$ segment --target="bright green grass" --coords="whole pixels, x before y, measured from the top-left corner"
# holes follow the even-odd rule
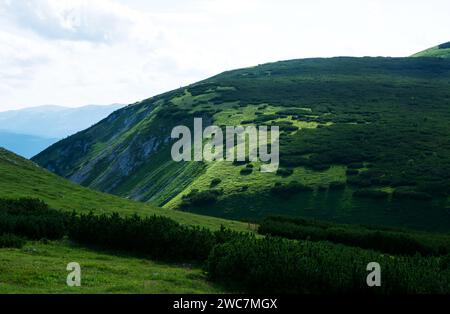
[[[107,213],[118,212],[125,215],[131,215],[136,213],[142,215],[159,215],[166,216],[184,224],[198,225],[213,229],[218,229],[222,225],[235,230],[242,231],[247,231],[247,225],[239,222],[214,218],[160,208],[149,204],[145,204],[129,200],[84,188],[65,179],[57,176],[43,169],[31,162],[0,148],[0,197],[5,198],[13,198],[28,197],[41,199],[54,208],[69,211],[74,211],[87,212],[92,210],[96,213]]]
[[[345,172],[347,167],[341,166],[333,166],[328,170],[320,172],[299,167],[294,169],[294,173],[288,177],[283,177],[279,176],[274,173],[262,173],[259,169],[259,164],[255,162],[253,172],[249,175],[241,175],[240,172],[246,166],[236,166],[229,162],[215,162],[211,163],[204,174],[200,176],[180,194],[166,204],[165,208],[177,208],[181,201],[181,197],[196,189],[201,191],[209,189],[213,179],[219,178],[223,181],[216,187],[224,190],[222,198],[239,193],[244,187],[248,187],[246,194],[251,193],[263,193],[273,187],[276,182],[282,182],[287,183],[292,181],[296,181],[306,185],[315,187],[323,185],[327,185],[332,182],[345,182],[346,178]]]
[[[433,57],[450,58],[450,48],[446,49],[441,49],[437,46],[432,48],[431,48],[413,55],[412,57]]]
[[[198,268],[187,265],[176,265],[157,263],[144,259],[96,252],[63,242],[52,242],[48,244],[37,242],[30,242],[22,249],[0,249],[0,293],[7,293],[11,294],[20,293],[30,294],[57,293],[93,294],[102,293],[127,293],[148,294],[181,293],[224,293],[222,289],[206,281],[203,271]],[[66,278],[69,273],[66,268],[69,262],[77,262],[81,265],[82,287],[69,288],[66,284]]]

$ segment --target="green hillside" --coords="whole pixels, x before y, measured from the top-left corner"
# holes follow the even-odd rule
[[[166,216],[185,224],[198,225],[218,229],[223,225],[236,230],[246,230],[247,225],[242,223],[169,210],[163,209],[147,204],[140,203],[103,193],[90,190],[73,183],[63,178],[57,176],[41,168],[35,164],[10,152],[0,148],[0,198],[38,198],[44,201],[54,208],[68,211],[89,212],[91,210],[98,214],[105,213],[118,212],[126,215],[139,214],[143,216],[158,215]]]
[[[413,57],[435,57],[446,58],[450,58],[450,42],[448,42],[435,47],[431,48],[415,54],[414,53]]]
[[[114,113],[96,125],[56,144],[34,158],[35,162],[53,172],[90,188],[173,209],[236,219],[258,219],[273,214],[309,217],[341,222],[400,226],[444,231],[450,228],[448,195],[450,191],[450,127],[448,123],[450,116],[450,60],[442,58],[333,58],[293,60],[268,64],[223,73],[210,79],[133,104]],[[259,164],[247,165],[228,163],[201,163],[195,162],[175,163],[170,157],[171,131],[175,125],[192,126],[194,117],[202,117],[209,123],[217,125],[278,125],[281,129],[281,171],[277,174],[259,173]]]
[[[174,265],[153,262],[149,260],[126,256],[122,254],[114,255],[104,252],[99,252],[58,241],[45,244],[38,242],[29,242],[23,249],[0,248],[0,293],[40,294],[54,293],[75,294],[110,293],[136,293],[140,294],[171,293],[223,293],[221,289],[206,281],[204,273],[201,269],[186,266],[182,267]],[[71,288],[66,285],[66,278],[69,273],[66,269],[67,263],[76,261],[82,264],[82,287]]]

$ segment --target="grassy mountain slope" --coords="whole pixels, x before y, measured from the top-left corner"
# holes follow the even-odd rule
[[[182,223],[203,226],[218,229],[222,224],[233,229],[241,230],[245,230],[247,226],[242,223],[230,221],[159,208],[153,205],[140,203],[129,200],[123,199],[119,197],[87,189],[55,175],[41,168],[35,164],[8,151],[0,148],[0,198],[14,198],[29,197],[42,199],[52,207],[60,210],[87,212],[92,210],[96,213],[105,213],[118,212],[125,215],[130,215],[136,213],[143,215],[158,215],[167,216]]]
[[[38,242],[30,242],[22,249],[12,249],[0,248],[0,293],[23,293],[27,294],[56,293],[68,294],[73,293],[146,293],[150,294],[161,293],[223,293],[221,289],[206,281],[204,273],[201,269],[153,262],[148,260],[125,256],[123,254],[113,255],[109,253],[95,251],[61,242],[52,242],[45,244]],[[74,260],[80,263],[82,268],[82,287],[69,288],[66,284],[66,278],[69,272],[66,271],[66,265]]]
[[[142,101],[117,111],[96,125],[56,144],[34,158],[35,162],[54,172],[91,188],[175,209],[182,209],[215,216],[258,219],[272,213],[295,215],[346,222],[397,225],[424,229],[449,230],[448,199],[450,180],[450,128],[448,123],[450,116],[450,61],[443,58],[333,58],[295,60],[273,63],[223,73],[202,82]],[[170,132],[175,125],[192,126],[193,117],[204,117],[205,124],[228,125],[279,125],[283,131],[281,142],[281,164],[283,171],[278,174],[263,174],[258,171],[259,163],[254,163],[252,170],[241,171],[248,166],[229,163],[174,163],[170,156]],[[217,199],[214,204],[201,204],[202,198],[213,193]],[[307,186],[311,191],[297,187],[288,186],[293,180]],[[211,184],[214,179],[222,179],[221,183],[212,189]]]
[[[414,53],[413,57],[435,57],[446,58],[450,58],[450,42],[448,42],[435,47],[431,48],[415,54]]]

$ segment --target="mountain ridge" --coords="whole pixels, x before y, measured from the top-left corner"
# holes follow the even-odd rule
[[[91,126],[111,113],[124,106],[120,104],[106,105],[108,106],[90,105],[75,108],[52,105],[48,105],[0,112],[0,129],[19,134],[23,134],[37,136],[47,138],[62,138],[66,137]],[[42,128],[42,124],[49,125],[52,127]]]
[[[450,58],[450,42],[447,42],[434,47],[433,47],[412,55],[412,57],[435,57],[446,58]]]
[[[367,202],[351,196],[356,189],[369,188],[389,198],[409,197],[440,198],[430,194],[448,193],[449,160],[445,157],[437,164],[434,156],[450,156],[443,135],[450,133],[443,117],[449,117],[450,96],[446,88],[450,80],[450,62],[443,58],[362,58],[340,57],[283,61],[225,72],[189,86],[165,93],[120,109],[96,125],[54,145],[33,159],[43,167],[83,185],[102,191],[167,207],[229,218],[256,219],[284,208],[283,213],[335,220],[341,222],[398,224],[402,217],[394,203],[389,202],[396,214],[389,217],[378,208],[369,215],[363,209]],[[282,128],[281,163],[284,173],[261,176],[256,170],[242,176],[242,166],[225,163],[174,163],[170,157],[170,132],[176,124],[192,127],[193,117],[204,117],[205,124],[228,125],[277,125]],[[280,202],[271,192],[275,184],[286,185],[294,180],[307,186],[320,196],[312,196],[307,193],[296,193],[290,205]],[[441,205],[432,205],[430,226],[440,225]],[[212,191],[217,194],[213,206],[197,202]],[[337,199],[324,208],[317,201],[330,194]],[[412,218],[406,225],[423,228],[425,222]],[[342,197],[329,189],[343,184],[346,189]],[[219,178],[223,181],[215,188],[211,187],[213,180]],[[431,162],[438,165],[435,169],[425,173]],[[407,156],[421,156],[412,164]],[[418,217],[425,214],[418,208],[413,210]],[[347,208],[343,200],[350,197],[351,206]],[[344,211],[355,211],[353,217],[347,216]],[[336,213],[330,213],[325,209],[329,205]],[[310,205],[319,208],[317,212],[310,211]],[[260,166],[256,163],[251,166],[256,169]]]

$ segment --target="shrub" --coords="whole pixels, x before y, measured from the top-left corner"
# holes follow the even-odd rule
[[[210,187],[213,188],[220,184],[222,181],[222,180],[218,178],[214,178],[211,182]]]
[[[346,175],[349,176],[355,176],[359,174],[359,171],[355,169],[347,169],[346,171]]]
[[[293,169],[281,168],[279,168],[276,173],[278,175],[283,177],[287,177],[293,174]]]
[[[284,125],[279,125],[279,128],[280,132],[294,132],[300,129],[299,128],[299,127],[291,125],[287,125],[283,124]]]
[[[240,192],[244,192],[248,191],[249,187],[248,185],[245,185],[241,187],[236,191]]]
[[[271,193],[272,193],[279,197],[290,197],[301,192],[306,192],[313,191],[313,188],[310,187],[302,184],[295,181],[293,181],[288,184],[286,184],[276,183],[271,189]]]
[[[351,163],[347,166],[349,170],[350,169],[357,169],[364,168],[364,164],[362,163]]]
[[[450,42],[449,42],[439,45],[439,49],[450,49]]]
[[[41,200],[37,199],[29,198],[21,198],[17,199],[0,199],[0,210],[19,213],[20,212],[38,212],[47,211],[49,208],[47,204]]]
[[[153,258],[158,259],[180,261],[189,260],[202,261],[206,259],[209,253],[216,242],[214,234],[207,229],[196,227],[184,226],[168,218],[155,216],[143,218],[136,216],[126,218],[122,218],[117,214],[96,216],[91,213],[86,215],[81,215],[69,226],[69,238],[79,243],[91,246],[97,246],[108,249],[116,249],[148,255]]]
[[[426,261],[419,256],[409,257],[396,257],[386,256],[370,251],[320,242],[316,243],[306,241],[296,242],[278,238],[269,238],[259,239],[248,237],[233,240],[214,247],[208,259],[206,268],[211,279],[233,287],[239,287],[245,291],[254,293],[321,294],[383,293],[387,294],[402,293],[441,293],[449,290],[450,278],[450,272],[441,270],[441,261],[437,258],[430,258]],[[376,289],[369,288],[366,283],[367,272],[365,267],[372,261],[378,261],[383,267],[383,285]]]
[[[347,183],[352,186],[361,187],[368,187],[372,185],[372,183],[371,179],[363,177],[364,176],[358,175],[356,176],[349,176],[347,179]]]
[[[213,204],[217,201],[219,196],[223,193],[222,190],[214,189],[207,190],[203,191],[199,191],[195,189],[196,190],[192,190],[189,194],[183,196],[182,199],[182,207],[197,206],[209,205]]]
[[[334,243],[374,250],[386,253],[400,255],[415,255],[419,253],[423,255],[433,255],[438,256],[450,253],[450,237],[446,235],[432,235],[392,229],[372,228],[315,221],[298,218],[278,217],[267,217],[260,224],[258,232],[264,235],[278,236],[295,240],[329,241]]]
[[[24,238],[11,234],[3,234],[5,235],[0,235],[0,248],[21,248],[25,245],[26,241]]]
[[[418,200],[427,201],[432,200],[432,196],[430,194],[423,192],[414,191],[414,190],[405,189],[397,188],[393,193],[393,197],[396,199],[403,199]]]
[[[48,209],[46,204],[37,200],[21,199],[17,200],[0,200],[3,205],[9,205],[0,207],[0,234],[13,234],[25,237],[34,240],[39,240],[43,238],[52,239],[59,239],[63,237],[68,224],[71,218],[69,214]]]
[[[362,189],[355,191],[352,196],[365,198],[380,199],[386,199],[389,197],[389,193],[384,191],[377,190],[371,189]]]
[[[253,172],[253,168],[245,167],[247,168],[242,169],[240,172],[241,175],[249,175]]]
[[[339,182],[335,181],[337,182],[331,182],[329,185],[329,189],[332,190],[342,190],[346,188],[346,183],[344,182]]]

